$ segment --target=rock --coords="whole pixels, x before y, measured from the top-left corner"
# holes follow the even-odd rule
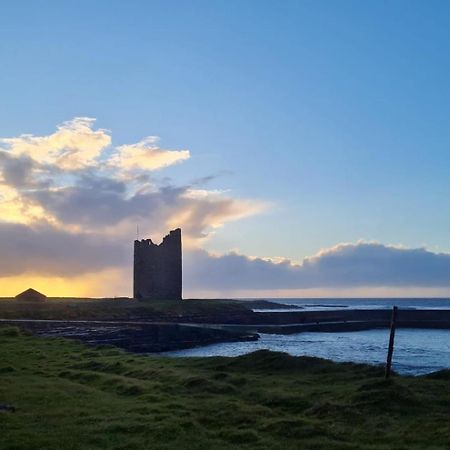
[[[14,406],[6,404],[1,404],[0,402],[0,412],[15,412],[16,410],[16,408]]]

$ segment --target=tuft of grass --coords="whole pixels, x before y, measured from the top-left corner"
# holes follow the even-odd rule
[[[430,374],[427,374],[426,377],[430,379],[441,380],[450,380],[450,369],[443,369]]]
[[[21,335],[22,333],[20,328],[15,326],[1,326],[0,329],[0,338],[3,337],[16,337]]]

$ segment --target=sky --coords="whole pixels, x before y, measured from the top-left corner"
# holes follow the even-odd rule
[[[139,237],[161,241],[171,228],[183,228],[185,297],[450,296],[449,174],[450,154],[450,4],[446,1],[233,1],[100,1],[1,1],[0,28],[0,296],[10,296],[32,286],[48,295],[81,296],[131,296],[132,246],[139,225]]]

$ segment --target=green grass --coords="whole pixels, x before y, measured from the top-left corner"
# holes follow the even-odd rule
[[[448,449],[450,440],[450,374],[447,370],[427,377],[416,378],[395,376],[389,381],[384,381],[382,368],[352,364],[337,364],[324,360],[263,351],[236,358],[197,358],[187,359],[143,356],[127,353],[112,347],[94,348],[64,339],[39,338],[23,334],[15,327],[0,327],[0,403],[16,406],[16,412],[0,412],[0,449],[16,450],[173,449],[327,449]]]
[[[91,320],[172,320],[182,316],[216,316],[221,314],[225,315],[249,311],[243,302],[228,300],[163,300],[139,301],[128,299],[50,298],[43,302],[17,301],[13,299],[2,297],[0,301],[0,319],[16,319],[20,318],[39,319]]]

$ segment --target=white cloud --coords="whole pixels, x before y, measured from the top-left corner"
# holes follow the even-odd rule
[[[19,156],[25,155],[42,164],[52,164],[61,169],[66,170],[75,170],[93,165],[104,149],[111,144],[111,138],[107,130],[103,129],[93,130],[95,119],[84,117],[77,117],[73,119],[65,122],[57,127],[57,131],[47,136],[35,136],[28,134],[24,134],[18,137],[12,138],[4,138],[0,139],[0,144],[14,155]]]
[[[157,145],[159,138],[155,136],[149,136],[135,144],[123,145],[116,148],[116,152],[110,161],[111,165],[126,171],[138,170],[151,171],[161,169],[174,164],[181,162],[190,158],[190,152],[187,150],[170,150],[162,149]]]

